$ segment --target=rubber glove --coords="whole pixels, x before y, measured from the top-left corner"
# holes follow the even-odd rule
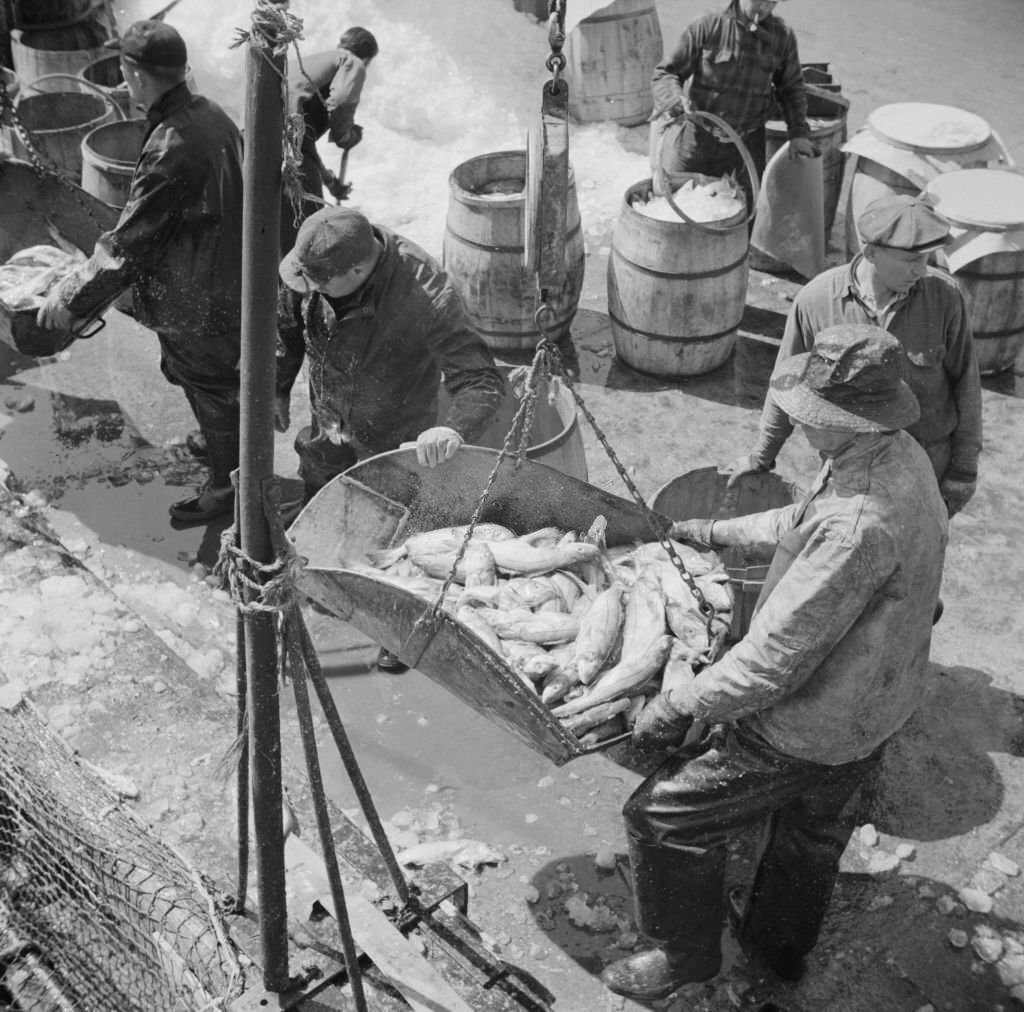
[[[646,751],[657,751],[676,748],[682,745],[694,721],[694,716],[678,708],[671,700],[668,693],[660,693],[649,701],[640,713],[634,725],[631,741],[635,748]]]
[[[718,473],[722,475],[728,475],[727,487],[732,487],[743,475],[754,473],[761,473],[771,470],[771,466],[765,465],[758,460],[753,454],[744,454],[728,464],[718,468]]]
[[[940,482],[940,492],[945,502],[950,519],[964,508],[973,496],[977,487],[977,479],[961,479],[955,476],[950,476],[946,473]]]
[[[801,137],[789,140],[788,158],[795,160],[802,158],[813,158],[819,155],[818,149],[810,139]]]
[[[451,458],[462,444],[463,440],[459,433],[452,428],[445,426],[437,426],[426,430],[419,434],[416,443],[417,457],[418,463],[422,466],[433,467]]]
[[[714,546],[711,538],[714,521],[706,518],[694,518],[673,523],[668,533],[669,537],[693,546],[706,549]]]

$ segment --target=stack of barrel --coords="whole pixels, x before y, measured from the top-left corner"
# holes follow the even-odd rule
[[[9,123],[5,123],[6,147],[18,157],[33,160],[36,151],[45,165],[116,208],[123,205],[142,140],[142,121],[129,121],[130,105],[117,54],[104,47],[104,43],[116,35],[116,25],[109,4],[97,4],[92,0],[14,0],[11,7],[10,68],[4,68],[5,82],[14,101],[18,120],[31,137],[31,149]]]

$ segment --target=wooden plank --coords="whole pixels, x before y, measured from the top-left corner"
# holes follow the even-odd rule
[[[380,910],[358,893],[346,891],[345,902],[354,938],[360,948],[387,977],[415,1012],[474,1012],[471,1008],[441,975],[426,961],[409,941]],[[335,910],[325,867],[318,853],[296,837],[289,836],[285,844],[285,863],[288,880],[288,892],[293,910],[309,911],[317,902],[335,916]]]

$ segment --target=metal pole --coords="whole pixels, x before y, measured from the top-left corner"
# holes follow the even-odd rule
[[[275,364],[283,117],[281,80],[285,67],[284,55],[275,55],[256,33],[248,45],[245,124],[241,386],[241,434],[239,496],[240,538],[243,554],[258,564],[273,561],[273,551],[263,504],[262,483],[273,474]],[[260,929],[263,960],[263,983],[267,991],[285,991],[289,979],[285,882],[279,697],[275,616],[271,611],[244,611],[244,648],[248,685],[249,741]]]

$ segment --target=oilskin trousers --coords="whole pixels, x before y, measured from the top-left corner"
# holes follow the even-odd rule
[[[880,751],[865,759],[834,767],[786,757],[741,723],[713,733],[701,755],[673,755],[638,788],[624,807],[633,873],[638,930],[668,952],[675,967],[704,980],[721,966],[720,940],[725,910],[724,881],[727,844],[740,830],[768,817],[767,833],[741,930],[743,944],[753,946],[768,958],[803,956],[815,946],[838,872],[839,861],[855,825],[855,806],[850,802],[863,780],[878,762]]]

